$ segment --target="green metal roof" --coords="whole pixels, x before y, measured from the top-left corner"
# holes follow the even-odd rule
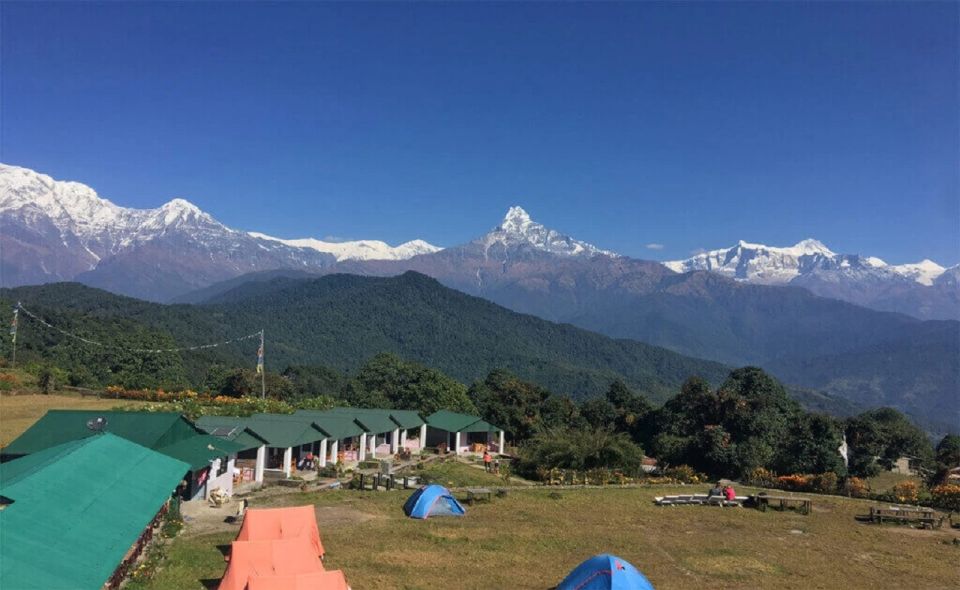
[[[417,428],[426,423],[426,422],[419,412],[412,410],[390,410],[390,415],[400,426],[402,428],[406,429]]]
[[[172,444],[201,432],[190,422],[179,413],[167,412],[50,410],[21,435],[1,451],[5,455],[26,455],[67,442],[88,437],[96,434],[86,427],[88,419],[103,417],[107,420],[106,431],[138,444],[154,449]]]
[[[450,432],[501,432],[500,428],[492,425],[483,420],[479,417],[445,410],[440,410],[427,417],[427,424],[431,427]]]
[[[100,590],[127,552],[175,489],[189,468],[187,464],[114,435],[107,433],[54,446],[4,464],[0,468],[0,494],[13,501],[0,512],[0,587],[20,590],[53,589]]]
[[[242,450],[254,449],[269,443],[267,439],[259,434],[247,425],[245,418],[224,416],[203,416],[198,419],[196,423],[199,428],[208,434],[231,441],[242,446]]]
[[[317,415],[336,417],[346,417],[357,421],[365,432],[372,434],[380,434],[394,431],[401,426],[392,419],[391,419],[389,410],[368,410],[353,408],[336,408],[324,411]]]
[[[244,450],[243,446],[226,439],[206,434],[199,434],[193,437],[179,441],[170,445],[155,450],[159,452],[188,463],[193,471],[209,466],[209,462],[217,458],[226,456]]]
[[[299,446],[323,440],[329,436],[320,430],[310,419],[302,416],[278,414],[261,414],[253,414],[246,423],[248,427],[262,437],[269,441],[269,446],[283,448]]]
[[[307,410],[299,410],[297,414],[309,419],[318,426],[332,439],[339,440],[359,436],[366,431],[358,424],[349,416],[329,414],[323,411]]]

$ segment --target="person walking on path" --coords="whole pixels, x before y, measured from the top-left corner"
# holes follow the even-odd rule
[[[486,472],[491,472],[492,462],[492,457],[488,450],[484,450],[483,457],[484,468]]]

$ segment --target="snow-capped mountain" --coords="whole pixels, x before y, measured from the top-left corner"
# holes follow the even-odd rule
[[[77,182],[64,182],[22,167],[0,164],[0,286],[7,287],[56,281],[75,280],[116,292],[146,299],[164,301],[177,295],[246,273],[276,269],[299,269],[313,271],[328,267],[347,254],[339,256],[317,249],[254,236],[229,228],[184,199],[174,199],[155,209],[125,208],[101,197],[90,187]],[[391,252],[395,256],[431,246],[415,242]]]
[[[481,245],[486,253],[497,248],[507,251],[521,247],[531,248],[535,250],[566,257],[591,257],[596,255],[617,256],[615,253],[600,249],[590,244],[560,233],[532,220],[528,213],[519,206],[513,206],[507,212],[501,224],[484,236],[474,242]]]
[[[307,248],[333,255],[337,261],[350,260],[404,260],[417,255],[433,253],[443,249],[422,240],[413,240],[394,247],[384,242],[377,240],[363,240],[336,242],[325,241],[312,238],[292,239],[281,239],[257,232],[248,232],[250,236],[260,239],[278,242],[290,246],[300,248]]]
[[[808,239],[788,247],[775,247],[741,241],[733,247],[701,253],[685,260],[668,261],[663,264],[675,272],[710,271],[741,281],[758,284],[802,286],[821,296],[832,297],[887,311],[897,311],[927,319],[950,319],[960,317],[960,295],[943,281],[938,280],[948,269],[928,259],[914,264],[891,265],[879,258],[854,254],[837,254],[817,240]]]

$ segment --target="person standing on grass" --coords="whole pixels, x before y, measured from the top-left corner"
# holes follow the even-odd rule
[[[492,457],[488,450],[484,450],[483,456],[483,460],[484,466],[486,472],[491,472]]]

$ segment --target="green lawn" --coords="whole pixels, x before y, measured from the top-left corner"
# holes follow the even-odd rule
[[[867,525],[854,522],[853,514],[866,511],[867,502],[815,495],[813,515],[708,507],[655,507],[651,501],[654,495],[693,491],[687,488],[586,489],[562,491],[512,488],[506,497],[469,507],[465,518],[439,518],[422,521],[405,518],[400,507],[410,492],[299,492],[253,500],[252,507],[315,503],[329,567],[343,569],[353,589],[382,588],[550,588],[584,558],[603,551],[618,554],[642,570],[658,590],[721,588],[956,588],[960,548],[951,544],[960,530],[920,531],[904,527]],[[189,528],[172,543],[169,561],[149,584],[135,586],[137,590],[202,588],[204,580],[213,585],[226,567],[219,546],[230,542],[238,530],[224,525],[223,532],[195,535]]]
[[[443,485],[449,488],[462,487],[494,487],[513,486],[522,483],[515,478],[506,481],[497,475],[484,471],[480,462],[469,464],[455,460],[427,462],[422,470],[413,469],[404,471],[399,475],[419,475],[431,482]]]

